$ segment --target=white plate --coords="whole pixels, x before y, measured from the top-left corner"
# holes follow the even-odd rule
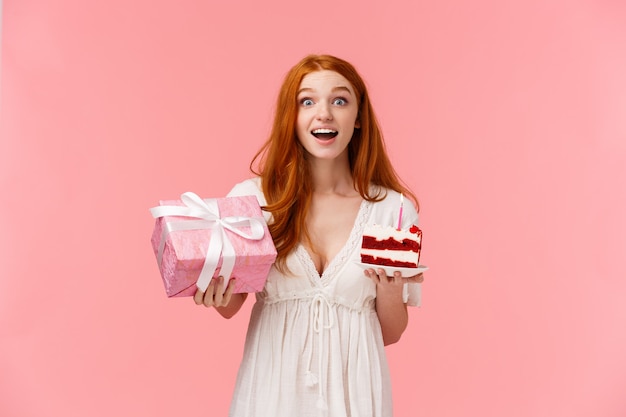
[[[407,268],[379,265],[369,264],[358,262],[355,263],[364,269],[370,268],[377,269],[382,268],[386,272],[388,276],[392,276],[395,271],[399,271],[402,275],[402,277],[411,277],[419,274],[429,269],[427,266],[421,265],[416,268]]]

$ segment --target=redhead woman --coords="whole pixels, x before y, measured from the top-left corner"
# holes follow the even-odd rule
[[[392,415],[391,385],[384,347],[399,340],[408,323],[407,304],[413,305],[422,275],[403,279],[398,272],[389,277],[382,269],[363,269],[358,264],[363,228],[368,224],[391,224],[398,215],[399,192],[409,196],[413,203],[405,201],[402,227],[417,223],[416,199],[396,175],[386,153],[381,132],[372,108],[365,84],[353,66],[345,61],[329,55],[312,55],[306,57],[289,71],[280,90],[271,135],[252,162],[254,177],[236,185],[229,195],[256,195],[264,211],[278,254],[263,291],[256,294],[230,411],[231,417],[294,417],[319,416],[342,417],[383,417]],[[224,290],[222,277],[213,280],[205,293],[198,291],[194,297],[196,304],[214,308],[226,318],[238,313],[248,294],[232,294],[232,282]],[[408,303],[402,298],[405,287],[409,291]]]

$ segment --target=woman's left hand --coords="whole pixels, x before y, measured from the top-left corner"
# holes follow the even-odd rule
[[[423,275],[420,274],[410,277],[403,278],[399,271],[395,271],[392,276],[387,276],[386,272],[381,268],[369,268],[364,271],[365,276],[372,280],[376,286],[376,310],[382,331],[384,344],[387,345],[397,342],[406,328],[408,321],[407,305],[403,298],[403,289],[405,283],[414,282],[418,283],[423,281]]]
[[[415,283],[421,283],[425,280],[424,279],[423,273],[420,273],[414,276],[403,278],[406,281],[404,282]]]
[[[403,277],[399,271],[394,272],[393,276],[388,276],[385,271],[381,268],[377,269],[369,268],[364,271],[366,276],[370,278],[374,283],[379,284],[388,285],[388,284],[400,286],[405,283],[422,283],[424,279],[423,273],[418,274],[414,276],[408,277]]]

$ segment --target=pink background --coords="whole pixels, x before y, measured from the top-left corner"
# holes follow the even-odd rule
[[[626,415],[626,270],[622,260],[626,246],[626,9],[623,2],[606,0],[342,1],[162,1],[4,0],[2,19],[2,101],[0,155],[0,416],[225,416],[240,357],[250,306],[229,322],[185,299],[166,299],[150,244],[153,221],[147,210],[158,202],[191,190],[205,197],[221,196],[248,175],[248,163],[268,132],[277,89],[286,70],[308,52],[329,52],[353,62],[366,79],[398,171],[419,195],[425,240],[423,262],[431,267],[423,288],[424,306],[410,311],[410,326],[400,343],[389,348],[397,416],[620,417]]]

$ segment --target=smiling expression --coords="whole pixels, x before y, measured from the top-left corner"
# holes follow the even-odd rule
[[[347,148],[355,129],[360,127],[358,120],[358,101],[353,88],[349,81],[339,73],[327,70],[320,70],[306,75],[301,82],[297,97],[298,109],[296,128],[297,137],[310,156],[322,159],[334,159],[341,155],[347,156]]]

